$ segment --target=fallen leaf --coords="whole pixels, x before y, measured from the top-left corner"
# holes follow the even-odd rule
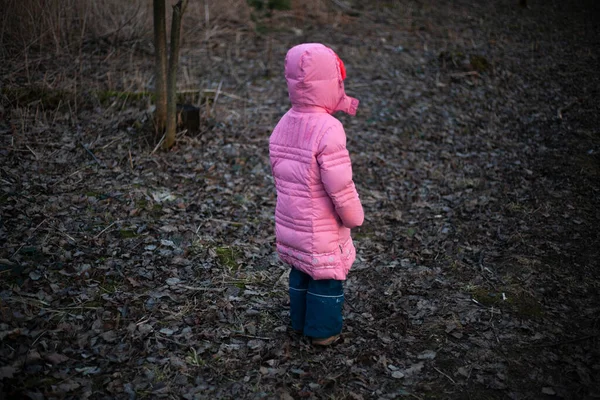
[[[111,330],[109,331],[107,331],[101,334],[102,339],[107,342],[110,343],[112,343],[116,341],[117,339],[117,335],[115,331]]]
[[[128,282],[135,288],[135,287],[139,287],[140,285],[140,283],[133,278],[131,277],[127,277]]]
[[[556,394],[555,390],[551,387],[543,387],[541,392],[544,394],[552,396],[556,395]]]
[[[294,398],[288,393],[290,392],[284,391],[280,391],[278,394],[278,399],[283,400],[294,400]]]
[[[163,328],[158,331],[162,334],[169,336],[173,335],[174,331],[174,330],[167,328]]]
[[[392,373],[392,377],[396,379],[399,379],[404,378],[405,374],[400,371],[393,371]]]
[[[181,279],[173,277],[174,278],[168,278],[166,281],[167,285],[172,286],[176,285],[181,282]]]
[[[138,330],[142,336],[143,337],[147,336],[150,333],[154,331],[154,329],[151,325],[147,324],[142,324],[138,326]]]
[[[70,359],[66,356],[58,353],[51,353],[49,354],[44,355],[44,359],[45,359],[55,365],[62,363]]]
[[[13,378],[14,375],[17,371],[17,369],[11,366],[3,366],[5,367],[0,367],[0,379],[9,378]]]
[[[178,228],[176,226],[172,225],[165,225],[160,228],[161,231],[169,233],[173,232],[177,232],[178,230]]]
[[[70,392],[77,389],[81,386],[79,383],[72,381],[67,381],[69,382],[62,383],[58,385],[58,391],[61,392]]]
[[[161,245],[168,247],[176,248],[177,247],[173,241],[164,239],[161,239]]]
[[[253,349],[251,350],[256,350],[261,348],[265,345],[264,341],[256,339],[252,340],[250,340],[247,344],[248,348]]]
[[[43,276],[37,271],[33,271],[29,273],[29,277],[34,281],[40,280],[39,279]]]
[[[360,394],[352,392],[348,392],[349,396],[354,400],[364,400],[364,397]]]
[[[406,376],[413,375],[418,373],[422,370],[424,366],[423,362],[419,362],[412,365],[408,368],[403,371],[404,375]]]
[[[437,353],[435,351],[431,350],[425,350],[424,352],[420,353],[417,357],[418,359],[427,360],[431,360],[435,358]]]
[[[81,375],[92,375],[97,374],[101,372],[100,368],[96,366],[87,366],[89,367],[78,368],[74,369],[78,372],[83,374]]]

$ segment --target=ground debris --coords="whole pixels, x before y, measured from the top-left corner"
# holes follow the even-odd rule
[[[344,1],[357,15],[337,15],[327,6],[296,27],[296,11],[270,16],[281,28],[273,39],[258,20],[249,25],[225,13],[206,27],[204,8],[188,14],[190,26],[212,31],[186,38],[181,70],[199,103],[202,122],[199,133],[181,132],[172,152],[155,152],[148,135],[151,123],[146,102],[110,95],[110,102],[78,96],[76,101],[59,85],[113,92],[152,82],[153,69],[142,43],[85,44],[76,63],[67,53],[44,56],[44,43],[29,48],[27,69],[20,58],[8,58],[0,67],[2,81],[0,137],[0,392],[8,398],[267,398],[432,398],[537,398],[544,396],[593,399],[600,391],[598,332],[599,187],[598,28],[584,8],[560,0],[532,3],[522,13],[500,0],[482,7],[476,1],[442,2],[402,0],[368,5]],[[332,348],[318,349],[289,326],[288,272],[274,252],[273,210],[276,202],[267,147],[269,132],[289,106],[283,73],[264,78],[266,47],[282,71],[285,51],[300,39],[324,42],[339,52],[348,69],[347,92],[361,100],[358,117],[339,116],[347,133],[355,182],[365,207],[366,223],[354,231],[358,257],[346,283],[345,324],[342,340]],[[20,86],[29,81],[57,87],[34,95]],[[326,25],[319,22],[318,14],[328,15]]]

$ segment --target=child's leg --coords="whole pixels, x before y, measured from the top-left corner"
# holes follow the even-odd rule
[[[293,329],[300,332],[304,330],[306,310],[306,297],[310,276],[294,268],[291,268],[289,279],[290,312],[291,321]]]
[[[335,280],[315,280],[311,279],[309,283],[306,299],[306,316],[304,328],[304,334],[314,338],[327,338],[341,333],[342,327],[342,308],[344,300],[343,285],[343,281]]]

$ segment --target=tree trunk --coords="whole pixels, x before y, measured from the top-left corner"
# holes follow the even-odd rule
[[[155,124],[158,139],[159,141],[165,129],[167,117],[167,58],[166,35],[166,9],[165,0],[153,0],[154,28],[155,64],[155,94],[156,99]]]
[[[177,124],[176,95],[176,80],[180,46],[180,30],[182,17],[187,6],[188,0],[179,0],[177,4],[173,6],[173,13],[171,31],[171,36],[169,62],[169,66],[167,84],[167,119],[165,140],[163,144],[164,148],[168,149],[172,147],[175,141]]]

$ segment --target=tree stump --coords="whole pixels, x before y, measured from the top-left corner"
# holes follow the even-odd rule
[[[186,129],[189,131],[199,131],[200,125],[200,110],[198,107],[188,104],[177,104],[177,127],[180,129]]]

